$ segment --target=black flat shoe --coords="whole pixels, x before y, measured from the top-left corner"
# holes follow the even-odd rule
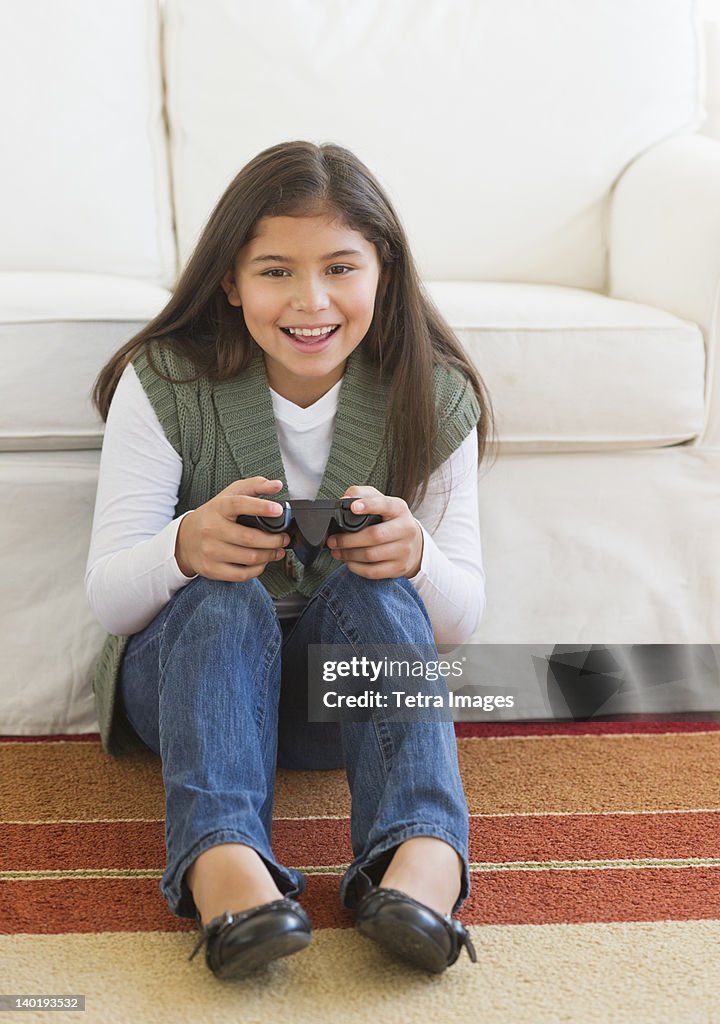
[[[310,921],[304,909],[293,899],[286,897],[236,913],[226,912],[201,928],[201,937],[188,959],[192,959],[206,942],[206,962],[211,971],[220,979],[239,978],[273,960],[296,952],[308,946],[312,938]]]
[[[459,921],[449,916],[444,916],[400,891],[389,888],[372,887],[357,905],[355,926],[360,933],[380,944],[402,958],[427,971],[441,973],[458,959],[461,949],[465,947],[472,962],[477,962],[477,955],[467,930]]]

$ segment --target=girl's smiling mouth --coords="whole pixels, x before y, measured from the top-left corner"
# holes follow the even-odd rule
[[[292,335],[305,337],[326,335],[332,333],[337,329],[339,325],[335,324],[333,325],[322,325],[314,327],[289,326],[285,327],[281,327],[281,330]]]
[[[337,331],[341,325],[320,325],[312,327],[291,326],[287,327],[281,326],[280,330],[293,342],[294,347],[318,349],[325,346]]]

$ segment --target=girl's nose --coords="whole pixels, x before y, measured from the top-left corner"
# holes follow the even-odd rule
[[[329,304],[329,298],[323,280],[309,279],[303,282],[298,281],[292,302],[293,309],[300,311],[307,311],[327,308]]]

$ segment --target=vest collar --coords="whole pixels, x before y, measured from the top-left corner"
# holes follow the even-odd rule
[[[368,361],[359,346],[348,357],[340,391],[330,452],[316,499],[340,498],[349,485],[367,483],[380,456],[387,411],[388,384],[382,380],[379,370]],[[263,353],[258,349],[247,369],[239,377],[214,384],[213,399],[219,420],[238,470],[238,479],[259,476],[283,480],[283,489],[273,496],[277,501],[289,500],[286,474],[282,459]]]

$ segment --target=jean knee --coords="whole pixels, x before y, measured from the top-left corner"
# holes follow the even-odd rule
[[[353,572],[344,564],[323,583],[321,591],[331,604],[339,607],[350,607],[363,614],[363,618],[370,623],[385,619],[394,623],[399,615],[405,623],[408,619],[417,619],[422,631],[428,631],[432,638],[432,625],[423,601],[413,585],[404,577],[395,577],[380,579],[371,579]]]
[[[400,583],[408,583],[403,577],[398,578],[372,579],[360,575],[351,571],[348,566],[343,564],[329,575],[319,588],[319,592],[336,594],[347,591],[358,595],[364,599],[374,600],[384,592],[389,592],[395,589],[394,585]]]
[[[273,601],[269,593],[260,581],[256,578],[240,582],[231,582],[198,576],[185,587],[181,599],[174,610],[176,620],[186,624],[197,615],[201,628],[214,631],[229,627],[241,631],[243,627],[252,626],[254,632],[261,631],[267,636],[274,634],[279,643],[281,639],[281,631]]]

